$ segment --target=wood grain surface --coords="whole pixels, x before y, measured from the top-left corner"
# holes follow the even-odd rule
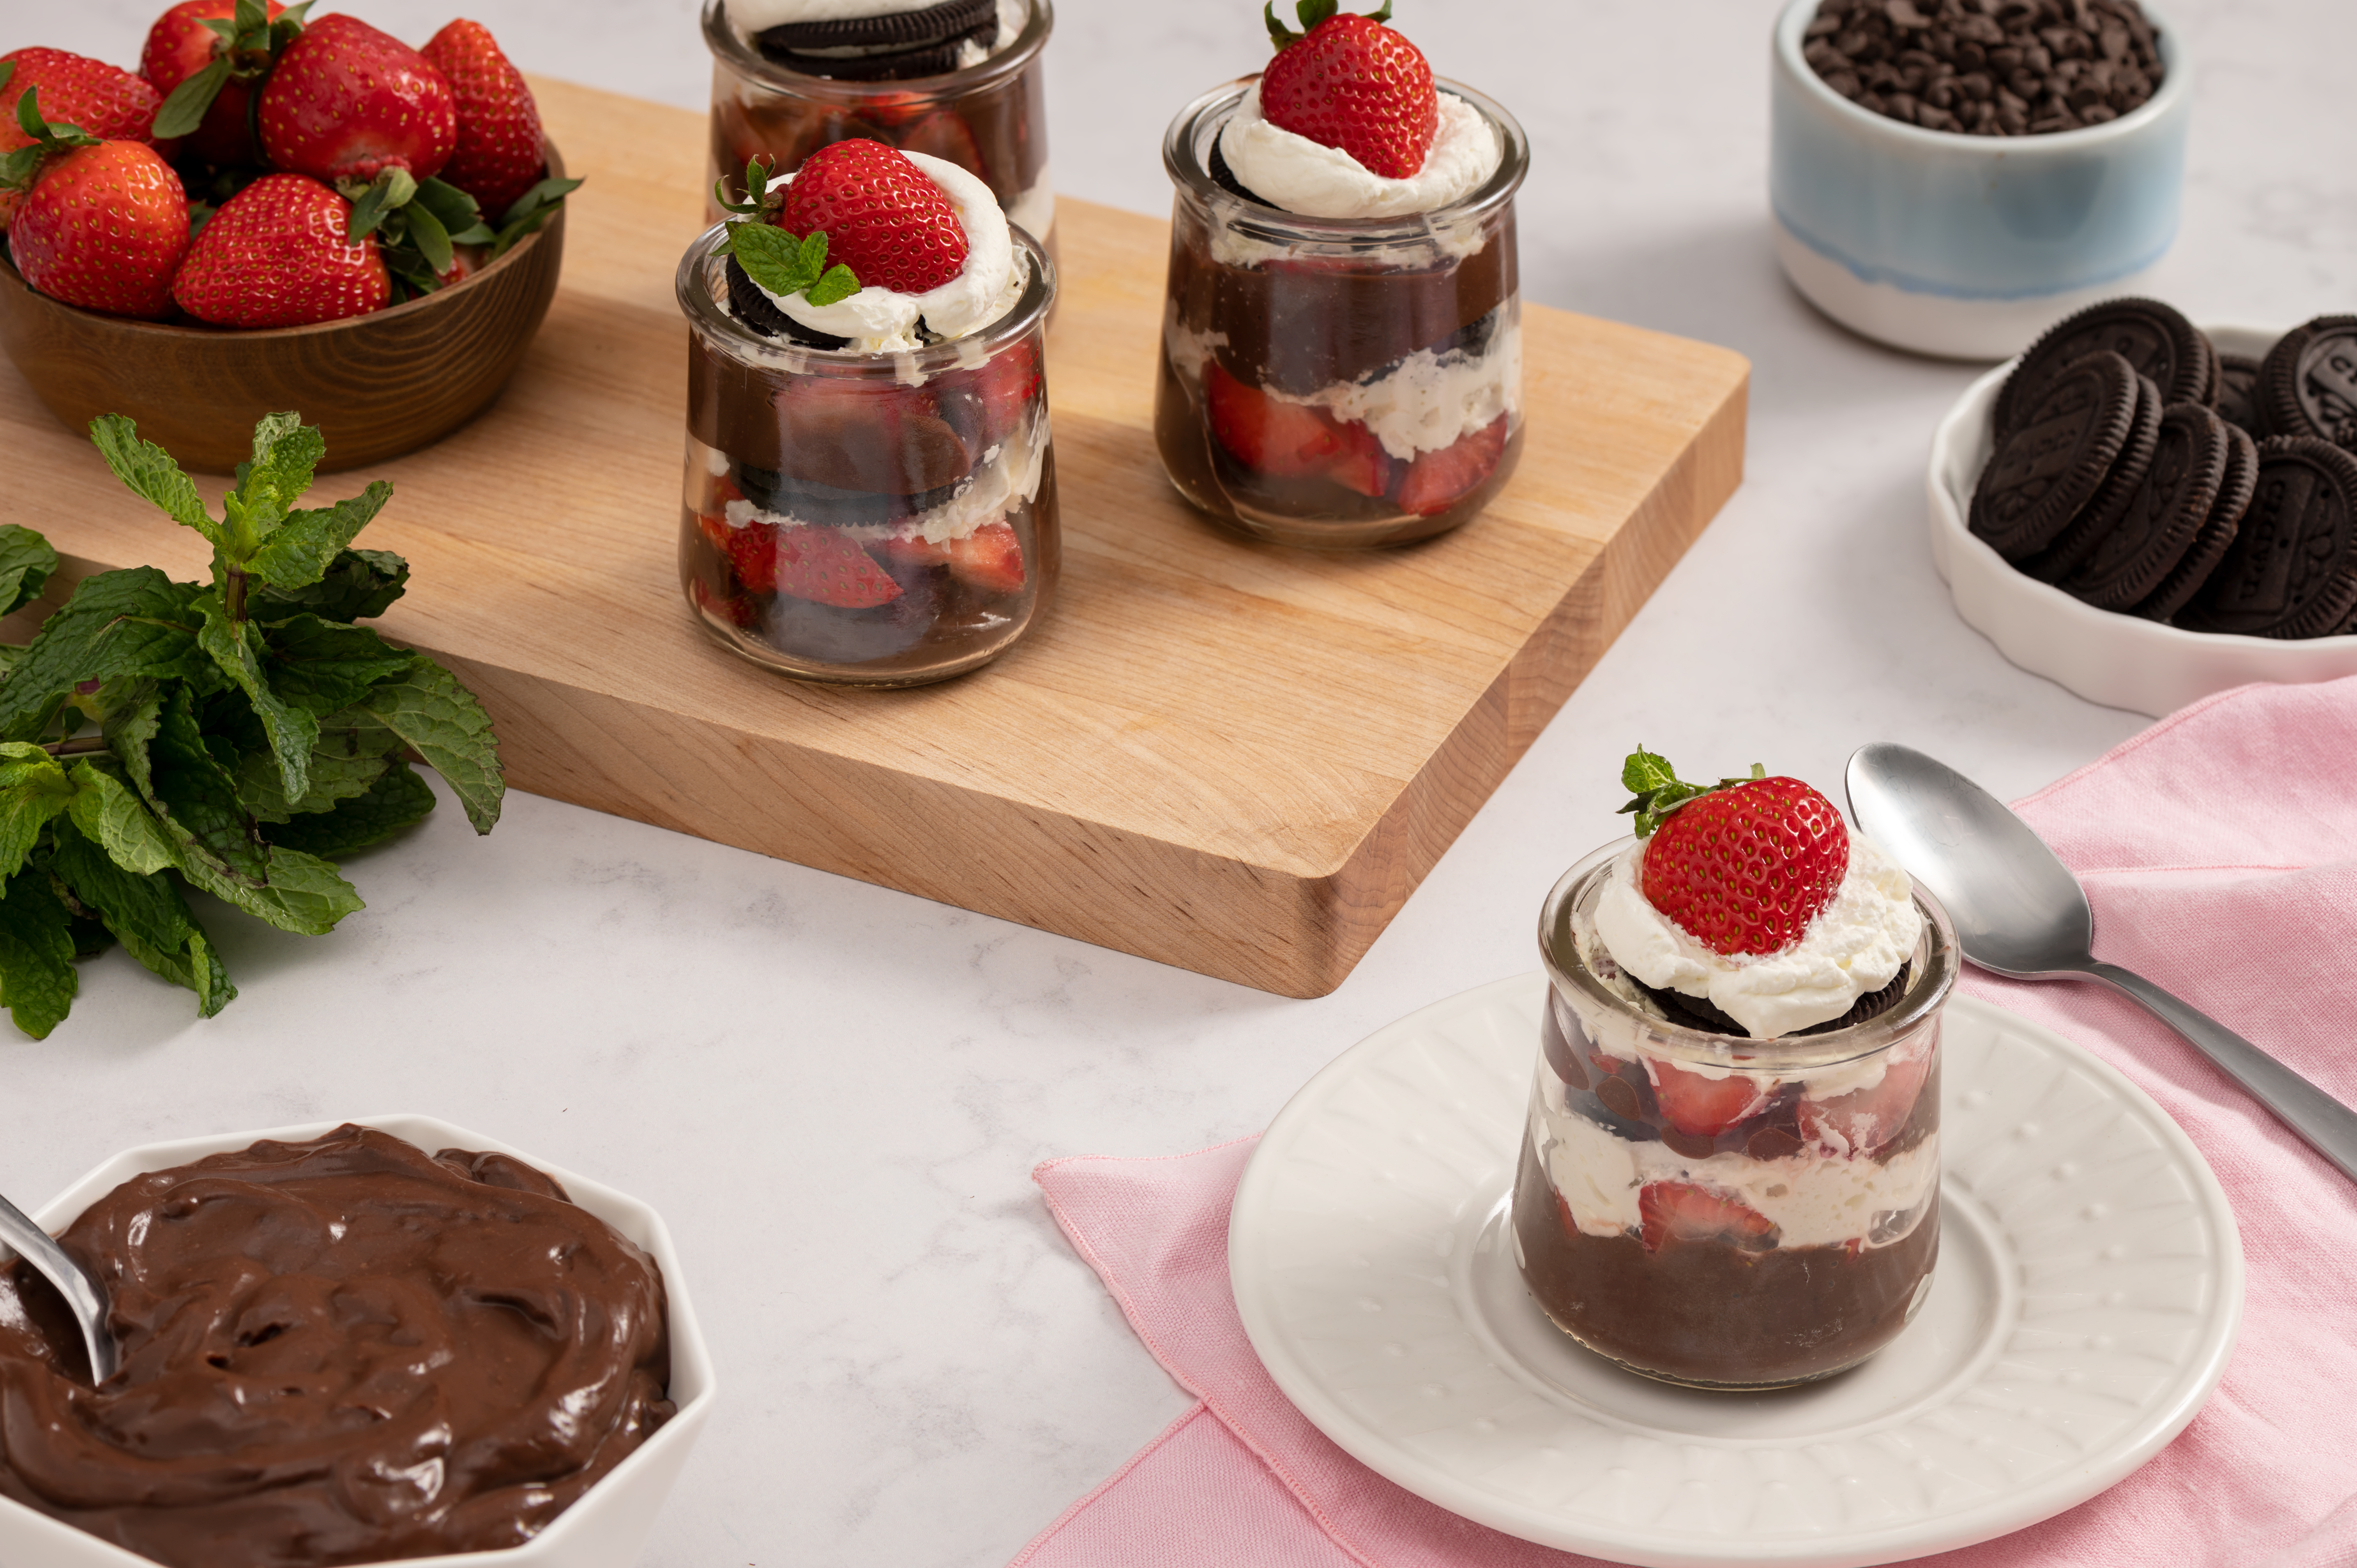
[[[561,208],[541,230],[463,285],[361,317],[286,328],[239,331],[131,320],[72,307],[34,292],[5,261],[0,261],[0,347],[38,397],[68,429],[80,433],[101,413],[125,413],[190,469],[225,475],[251,456],[252,426],[264,413],[298,408],[327,436],[329,470],[384,461],[435,440],[473,418],[500,392],[518,367],[554,295],[563,261],[565,212]],[[547,148],[552,177],[566,172],[554,145]]]
[[[490,706],[512,785],[1294,996],[1336,987],[1741,478],[1748,364],[1729,350],[1526,305],[1527,445],[1517,476],[1480,519],[1443,539],[1403,550],[1327,555],[1241,542],[1190,512],[1160,473],[1150,429],[1168,226],[1158,220],[1067,200],[1058,217],[1065,285],[1048,357],[1067,553],[1056,608],[1029,638],[980,673],[914,692],[858,692],[796,685],[705,641],[681,599],[674,565],[683,464],[686,333],[672,292],[677,260],[705,222],[702,117],[551,81],[535,82],[546,124],[589,183],[575,196],[564,285],[510,392],[481,418],[425,450],[321,488],[329,496],[382,475],[397,495],[361,542],[408,555],[416,575],[383,629],[447,659]],[[21,478],[0,492],[0,520],[42,529],[70,559],[59,586],[88,570],[152,561],[187,577],[202,569],[202,544],[130,498],[15,376],[0,371],[0,424]]]

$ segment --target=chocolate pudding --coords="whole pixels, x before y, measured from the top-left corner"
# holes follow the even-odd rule
[[[673,1415],[664,1285],[654,1262],[537,1170],[504,1155],[447,1149],[435,1156],[377,1130],[347,1125],[307,1144],[265,1143],[129,1180],[79,1216],[59,1240],[106,1291],[122,1366],[103,1388],[91,1388],[78,1338],[55,1292],[20,1262],[0,1275],[0,1494],[170,1568],[308,1568],[515,1547],[533,1538]]]

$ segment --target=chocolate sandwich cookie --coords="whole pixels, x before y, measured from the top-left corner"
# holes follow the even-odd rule
[[[2010,561],[2021,561],[2046,550],[2099,493],[2136,428],[2140,390],[2138,374],[2123,356],[2104,349],[2081,359],[2057,374],[2024,409],[2018,427],[2000,438],[1979,480],[1971,503],[1969,527]]]
[[[2230,448],[2217,499],[2191,546],[2145,598],[2134,607],[2134,613],[2146,618],[2166,622],[2175,616],[2204,584],[2230,549],[2257,487],[2257,445],[2244,428],[2228,423],[2225,427]]]
[[[2244,355],[2222,353],[2218,356],[2220,364],[2220,391],[2212,404],[2222,417],[2256,439],[2266,434],[2257,390],[2263,362]]]
[[[2157,383],[2139,374],[2136,409],[2128,440],[2092,499],[2041,553],[2017,564],[2021,571],[2044,582],[2056,582],[2074,569],[2102,538],[2115,526],[2147,474],[2159,438],[2164,402]]]
[[[1995,427],[2001,436],[2012,431],[2048,383],[2078,359],[2099,350],[2117,352],[2159,386],[2164,404],[2181,402],[2212,403],[2217,373],[2217,356],[2207,337],[2172,306],[2148,299],[2127,297],[2093,305],[2056,325],[2032,345],[2000,391],[1995,410]]]
[[[792,319],[748,274],[737,259],[732,254],[726,263],[725,271],[730,309],[740,322],[761,337],[782,337],[802,346],[824,349],[839,349],[849,346],[851,339],[817,331]]]
[[[2268,354],[2260,371],[2257,401],[2269,435],[2315,437],[2357,452],[2357,315],[2317,317],[2288,333]]]
[[[2260,445],[2255,495],[2225,556],[2175,622],[2190,629],[2287,639],[2331,635],[2345,629],[2357,607],[2357,456],[2315,437],[2275,437]]]
[[[1692,1028],[1744,1037],[1749,1032],[1706,998],[1688,995],[1673,990],[1650,986],[1623,971],[1623,976],[1644,996],[1654,1003],[1670,1021]],[[1889,983],[1874,992],[1860,996],[1844,1015],[1792,1032],[1788,1037],[1822,1035],[1863,1023],[1893,1006],[1905,993],[1912,970],[1910,960]]]
[[[756,34],[755,42],[766,56],[805,74],[850,81],[903,80],[954,70],[961,46],[970,41],[987,44],[997,38],[996,0],[943,0],[937,4],[879,16],[781,24]]]
[[[2164,410],[2156,452],[2128,499],[2056,585],[2081,600],[2104,609],[2124,609],[2144,599],[2183,558],[2202,532],[2220,497],[2232,448],[2225,422],[2205,405],[2180,402]]]

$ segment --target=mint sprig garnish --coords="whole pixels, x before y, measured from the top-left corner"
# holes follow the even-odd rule
[[[745,177],[746,200],[729,201],[726,180],[715,182],[716,203],[737,216],[727,225],[714,255],[732,254],[748,275],[767,292],[782,299],[800,293],[813,307],[833,305],[858,292],[862,286],[852,269],[842,263],[827,266],[828,237],[822,230],[797,238],[770,220],[783,200],[770,190],[769,172],[759,156],[748,163]]]
[[[1632,791],[1635,797],[1615,814],[1635,814],[1635,835],[1641,840],[1649,839],[1669,814],[1694,799],[1767,777],[1763,765],[1754,764],[1749,778],[1727,778],[1709,785],[1695,785],[1678,779],[1668,760],[1640,746],[1625,760],[1621,777],[1623,786]]]
[[[1275,17],[1275,0],[1267,0],[1265,9],[1265,20],[1273,44],[1278,50],[1300,41],[1318,26],[1335,16],[1340,8],[1339,0],[1297,0],[1296,14],[1300,26],[1298,30],[1287,27]],[[1367,20],[1386,24],[1392,17],[1392,0],[1383,0],[1377,11],[1362,14]]]
[[[439,663],[351,622],[379,614],[402,595],[409,569],[397,555],[350,546],[392,495],[382,480],[328,507],[300,507],[327,449],[319,432],[288,413],[266,415],[216,518],[177,463],[118,414],[92,421],[92,440],[124,485],[213,545],[211,581],[180,583],[148,566],[84,577],[27,646],[0,650],[0,1001],[27,1033],[42,1037],[65,1018],[79,985],[73,961],[118,942],[151,972],[196,993],[201,1015],[214,1015],[237,993],[182,889],[194,886],[287,932],[323,935],[362,903],[332,860],[386,839],[430,811],[436,798],[411,763],[439,770],[479,832],[497,822],[504,788],[490,723],[477,700]],[[0,614],[38,597],[59,560],[32,530],[0,525]]]

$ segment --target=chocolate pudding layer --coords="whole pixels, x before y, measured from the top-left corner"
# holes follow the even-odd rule
[[[93,1390],[61,1301],[21,1262],[0,1275],[0,1494],[171,1568],[308,1568],[515,1547],[532,1539],[672,1416],[664,1284],[654,1261],[533,1168],[502,1155],[448,1149],[434,1156],[384,1133],[349,1125],[307,1144],[267,1143],[134,1178],[91,1206],[59,1239],[105,1289],[123,1357],[117,1376]]]

